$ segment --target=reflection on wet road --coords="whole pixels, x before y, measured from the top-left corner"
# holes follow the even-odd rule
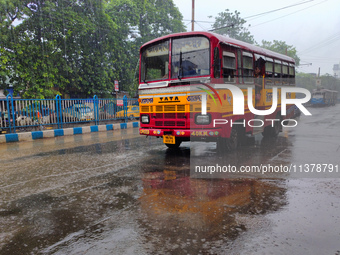
[[[301,117],[298,128],[284,131],[276,140],[264,141],[260,135],[235,152],[224,155],[217,154],[215,144],[209,142],[203,146],[186,143],[176,152],[166,149],[161,140],[139,137],[137,129],[125,130],[43,140],[39,141],[0,145],[0,174],[0,254],[202,254],[340,254],[340,184],[339,179],[311,178],[285,178],[279,175],[269,175],[259,178],[251,174],[200,179],[192,178],[190,171],[191,155],[201,162],[241,165],[296,163],[340,163],[340,136],[338,132],[340,125],[340,105],[332,108],[312,109],[313,118]]]

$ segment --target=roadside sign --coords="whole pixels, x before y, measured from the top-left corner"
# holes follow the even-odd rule
[[[316,79],[316,86],[321,86],[321,79]]]
[[[116,92],[119,91],[119,85],[118,80],[116,80],[114,81],[115,89]]]

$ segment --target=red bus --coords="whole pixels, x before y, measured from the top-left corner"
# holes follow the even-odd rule
[[[182,141],[196,140],[205,141],[216,141],[218,146],[224,146],[230,150],[235,149],[247,134],[254,135],[261,132],[264,136],[277,136],[282,129],[282,123],[294,114],[294,105],[287,105],[283,115],[281,111],[281,89],[283,88],[295,86],[295,62],[293,58],[237,40],[213,33],[207,32],[187,32],[173,34],[155,39],[143,45],[140,50],[139,83],[140,123],[140,134],[149,136],[162,137],[165,144],[170,148],[178,148]],[[252,113],[247,101],[255,109],[264,111],[272,108],[273,99],[277,98],[277,108],[267,116]],[[237,102],[231,90],[225,87],[231,85],[240,90],[244,99],[241,106]],[[243,107],[242,114],[235,114],[233,110]],[[289,93],[288,98],[295,98],[295,93]]]

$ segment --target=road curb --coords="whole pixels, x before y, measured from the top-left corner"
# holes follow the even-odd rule
[[[6,143],[26,141],[32,141],[37,139],[50,138],[62,136],[67,136],[81,134],[91,133],[96,132],[111,131],[123,129],[134,128],[139,128],[139,122],[130,122],[128,123],[111,124],[103,125],[97,125],[91,126],[79,127],[60,129],[49,130],[37,131],[26,132],[0,135],[0,143]]]

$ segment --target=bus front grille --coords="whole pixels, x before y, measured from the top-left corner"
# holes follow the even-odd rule
[[[185,121],[156,121],[155,124],[156,127],[185,127]]]

